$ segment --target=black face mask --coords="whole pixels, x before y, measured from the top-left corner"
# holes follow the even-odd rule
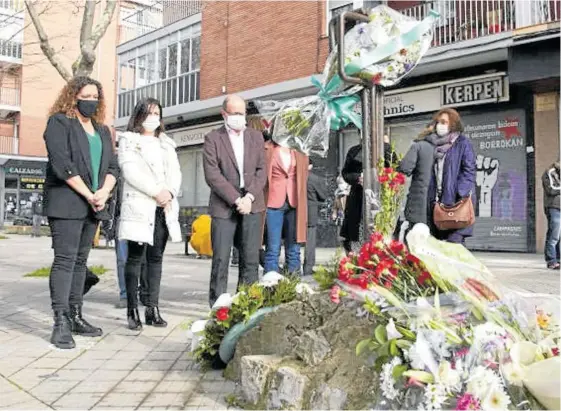
[[[80,99],[78,100],[77,101],[77,108],[81,115],[87,118],[91,118],[95,113],[97,109],[99,102],[98,100],[84,100]]]

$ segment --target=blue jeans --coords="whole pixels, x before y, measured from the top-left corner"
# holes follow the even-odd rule
[[[118,240],[115,242],[115,246],[117,261],[117,267],[119,291],[119,295],[120,299],[127,299],[125,277],[125,268],[127,260],[128,252],[128,244],[127,240]]]
[[[548,264],[555,264],[559,263],[560,222],[560,209],[548,208],[546,212],[548,223],[548,228],[545,245],[545,259]]]
[[[265,273],[272,271],[279,272],[279,261],[283,231],[283,227],[286,223],[285,249],[286,267],[289,273],[299,273],[301,265],[300,252],[300,246],[296,241],[296,209],[291,207],[287,202],[279,209],[267,208],[266,221],[267,230],[266,241],[266,250],[264,260],[264,269]]]

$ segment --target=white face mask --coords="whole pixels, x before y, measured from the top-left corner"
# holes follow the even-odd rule
[[[160,125],[160,119],[158,115],[149,115],[142,124],[143,129],[149,132],[152,132],[157,129]]]
[[[437,135],[441,137],[445,136],[449,134],[449,126],[445,124],[438,123],[436,126],[436,131]]]
[[[225,121],[226,125],[230,128],[236,131],[241,131],[246,125],[246,119],[244,115],[227,115]]]

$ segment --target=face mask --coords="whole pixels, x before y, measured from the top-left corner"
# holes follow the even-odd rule
[[[160,125],[160,119],[158,115],[149,115],[142,124],[143,129],[149,132],[152,132],[157,129]]]
[[[78,99],[77,102],[77,108],[81,115],[87,118],[91,118],[95,113],[97,109],[99,102],[100,101],[94,100],[86,100]]]
[[[226,120],[225,118],[226,124],[227,126],[236,131],[240,131],[241,130],[245,127],[246,123],[246,119],[244,115],[227,115]]]
[[[438,123],[436,126],[436,133],[441,137],[446,136],[448,133],[449,135],[449,126],[445,124]]]

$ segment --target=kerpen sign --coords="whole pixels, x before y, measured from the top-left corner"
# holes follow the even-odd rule
[[[508,92],[508,83],[505,77],[498,76],[494,78],[488,78],[477,81],[469,80],[458,83],[448,84],[443,85],[442,92],[442,106],[451,106],[455,107],[478,104],[495,103],[503,101],[508,101],[509,97]]]

